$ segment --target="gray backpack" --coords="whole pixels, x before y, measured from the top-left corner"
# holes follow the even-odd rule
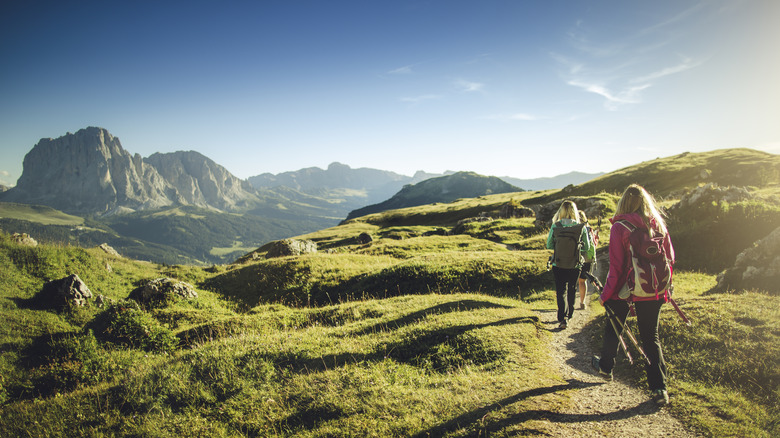
[[[553,228],[554,250],[553,259],[556,267],[567,269],[574,269],[580,266],[583,260],[581,252],[582,246],[581,236],[584,224],[578,224],[570,226],[563,226],[560,222]]]

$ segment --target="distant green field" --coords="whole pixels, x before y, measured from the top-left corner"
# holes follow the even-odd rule
[[[0,202],[0,218],[25,220],[46,225],[84,225],[84,219],[80,217],[67,214],[49,207],[34,205],[30,205],[4,202]]]

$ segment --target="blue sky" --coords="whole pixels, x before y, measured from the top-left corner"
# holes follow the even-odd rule
[[[106,127],[132,155],[196,149],[241,178],[314,166],[324,168],[332,161],[412,175],[416,171],[470,170],[489,175],[534,178],[576,171],[603,172],[678,152],[745,147],[780,153],[780,0],[682,0],[370,1],[102,1],[46,2],[32,0],[0,2],[0,184],[13,185],[21,173],[23,157],[41,138],[56,137],[90,126]]]

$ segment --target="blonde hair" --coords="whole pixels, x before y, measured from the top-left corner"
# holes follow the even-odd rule
[[[561,205],[556,213],[553,217],[552,222],[555,223],[562,219],[570,219],[579,222],[579,213],[576,205],[573,201],[565,200]]]
[[[578,216],[580,223],[587,223],[588,221],[587,217],[584,211],[580,210],[579,209]]]
[[[623,214],[638,213],[652,235],[653,230],[650,226],[650,219],[652,218],[661,234],[666,235],[668,232],[662,213],[657,207],[654,199],[651,194],[641,186],[634,184],[630,184],[626,189],[618,202],[615,215],[616,216]]]

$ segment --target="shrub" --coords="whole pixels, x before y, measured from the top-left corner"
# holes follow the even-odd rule
[[[122,301],[110,305],[93,320],[89,325],[99,336],[102,341],[148,351],[166,352],[174,350],[178,344],[178,340],[171,330],[163,326],[149,314],[140,309],[137,303],[130,301]]]

